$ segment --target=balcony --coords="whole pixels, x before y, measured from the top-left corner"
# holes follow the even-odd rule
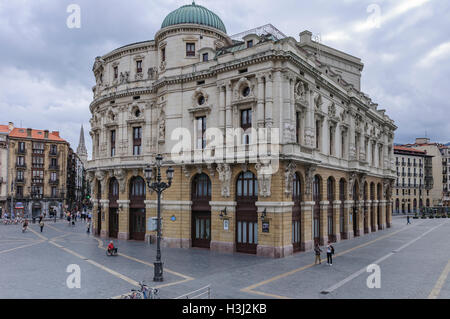
[[[50,156],[56,156],[56,158],[59,154],[59,152],[58,151],[54,151],[50,150],[49,155]]]
[[[55,165],[51,164],[49,166],[49,170],[59,170],[59,165]]]
[[[32,199],[41,199],[43,198],[43,194],[38,194],[32,193],[31,196]]]
[[[26,155],[27,151],[26,153],[26,149],[17,149],[16,152],[17,155]]]
[[[44,164],[36,163],[32,163],[32,168],[42,168],[40,169],[44,168]]]
[[[17,184],[24,184],[26,183],[26,179],[22,177],[23,178],[16,177],[15,182]]]
[[[42,178],[38,178],[34,177],[33,179],[32,177],[32,184],[42,184],[44,183],[44,179]]]
[[[16,168],[19,169],[26,169],[26,164],[24,163],[16,163]]]
[[[59,183],[59,179],[56,179],[54,180],[50,178],[49,180],[49,184],[52,185],[58,185]]]

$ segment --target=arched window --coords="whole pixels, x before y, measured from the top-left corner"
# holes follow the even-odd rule
[[[237,196],[240,197],[257,197],[258,191],[258,184],[256,176],[252,173],[252,172],[248,171],[244,173],[240,173],[237,180]]]
[[[140,177],[135,177],[131,180],[130,185],[130,197],[138,198],[145,197],[145,181]]]
[[[314,178],[313,185],[313,200],[315,204],[314,203],[313,224],[313,236],[316,243],[320,243],[320,212],[321,190],[321,180],[320,176],[316,175]]]
[[[292,240],[293,248],[294,252],[301,250],[301,202],[302,196],[301,181],[299,176],[296,172],[293,177],[292,194],[292,200],[294,203],[292,210]]]
[[[298,173],[295,173],[293,178],[292,185],[292,198],[294,202],[300,202],[302,198],[301,187],[301,181],[299,175],[298,177]]]
[[[333,230],[334,226],[333,219],[333,203],[335,199],[334,196],[334,179],[330,176],[327,181],[327,199],[329,203],[328,206],[327,218],[328,230],[328,237],[330,241],[334,241]]]
[[[210,200],[211,196],[211,182],[209,178],[206,174],[199,174],[194,177],[192,184],[192,198],[193,200],[202,199],[206,199]]]

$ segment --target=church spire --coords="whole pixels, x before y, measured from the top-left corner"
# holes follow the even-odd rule
[[[82,125],[81,127],[80,136],[78,148],[77,149],[77,153],[79,157],[85,166],[86,166],[87,162],[87,159],[88,155],[87,150],[85,145],[84,130]]]

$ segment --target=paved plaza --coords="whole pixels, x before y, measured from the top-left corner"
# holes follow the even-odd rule
[[[55,222],[47,221],[42,234],[37,224],[32,224],[27,233],[22,233],[19,225],[0,225],[0,298],[89,298],[115,298],[134,289],[139,281],[145,281],[149,286],[160,287],[160,298],[174,298],[210,284],[212,298],[400,298],[450,298],[450,280],[447,276],[450,270],[450,219],[414,220],[407,226],[405,217],[394,217],[392,228],[335,244],[336,253],[332,266],[326,265],[326,257],[323,253],[322,265],[314,265],[314,252],[304,252],[282,259],[273,259],[237,253],[226,254],[200,249],[175,249],[163,248],[162,257],[164,264],[164,283],[153,283],[153,264],[156,253],[156,245],[142,242],[114,240],[121,254],[115,258],[106,256],[105,251],[108,241],[86,233],[84,222],[79,222],[73,227],[62,221]],[[81,271],[81,287],[69,289],[66,283],[68,277],[67,266],[77,264]],[[381,288],[368,289],[367,280],[372,273],[366,271],[367,265],[379,264]]]

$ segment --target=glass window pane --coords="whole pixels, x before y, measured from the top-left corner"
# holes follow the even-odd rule
[[[257,244],[258,244],[258,224],[256,221],[254,224],[253,222],[254,230],[254,243]]]
[[[253,244],[253,223],[249,223],[249,238],[248,242],[249,244]]]
[[[200,225],[200,238],[203,239],[205,238],[205,229],[204,225],[205,227],[204,221],[203,219],[199,219]]]
[[[242,222],[243,228],[243,234],[242,238],[243,236],[242,241],[243,243],[247,243],[247,222]]]
[[[210,219],[207,219],[206,222],[206,239],[208,239],[209,241],[210,237]]]
[[[200,237],[200,222],[198,218],[196,218],[196,239],[199,239]]]

